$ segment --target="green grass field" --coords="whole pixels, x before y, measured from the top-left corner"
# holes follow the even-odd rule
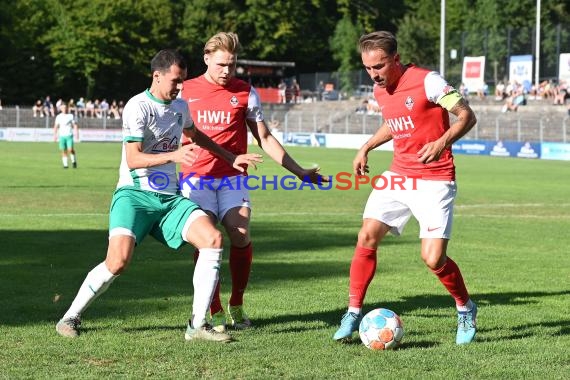
[[[349,265],[369,188],[346,191],[252,191],[253,210],[252,231],[255,250],[252,276],[246,298],[247,311],[257,328],[233,333],[237,341],[224,345],[206,342],[185,342],[183,336],[191,305],[193,265],[190,246],[175,253],[148,237],[137,249],[130,268],[83,315],[84,334],[76,340],[58,337],[53,326],[67,308],[88,271],[103,259],[106,253],[108,205],[117,180],[120,144],[78,144],[79,169],[62,170],[56,144],[0,142],[1,179],[0,191],[0,378],[214,378],[223,379],[322,378],[457,379],[570,379],[570,166],[568,162],[457,156],[459,194],[449,255],[459,264],[473,299],[479,304],[477,343],[459,347],[454,344],[456,323],[453,300],[419,258],[418,224],[412,219],[401,237],[387,237],[381,247],[378,269],[366,299],[365,311],[387,306],[401,315],[406,330],[402,347],[396,351],[372,352],[359,343],[337,344],[331,338],[346,307]],[[287,150],[304,166],[319,164],[326,175],[350,170],[354,151],[292,147]],[[377,173],[388,167],[392,154],[376,151],[370,155],[371,170]],[[255,175],[285,175],[285,171],[267,158]],[[223,303],[227,301],[230,280],[226,261],[222,270]]]

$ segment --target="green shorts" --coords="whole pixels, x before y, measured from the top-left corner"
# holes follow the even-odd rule
[[[74,145],[74,143],[73,136],[65,136],[59,138],[59,149],[62,150],[66,150],[73,149]]]
[[[198,205],[183,196],[157,193],[128,186],[119,188],[114,192],[110,208],[109,231],[111,237],[115,229],[124,229],[132,232],[136,240],[136,244],[140,244],[147,235],[151,235],[170,248],[177,249],[185,244],[182,234],[185,223],[192,212],[200,209]]]

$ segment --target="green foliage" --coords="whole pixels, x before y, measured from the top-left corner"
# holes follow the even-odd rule
[[[330,38],[330,44],[334,59],[341,64],[338,69],[341,91],[349,93],[353,90],[353,83],[349,74],[361,66],[361,61],[358,53],[357,42],[362,32],[362,28],[357,25],[354,25],[349,16],[344,16],[338,23],[335,29],[334,35]]]
[[[86,97],[93,97],[96,83],[103,67],[116,73],[119,78],[124,73],[133,69],[140,73],[148,70],[148,61],[159,50],[169,45],[170,31],[173,27],[169,0],[116,0],[104,6],[91,0],[76,0],[64,2],[57,0],[48,0],[45,4],[52,9],[53,26],[47,30],[41,41],[50,46],[50,53],[58,73],[57,80],[62,81],[77,77],[83,78],[86,84]]]
[[[82,96],[127,98],[148,85],[148,62],[157,51],[166,47],[180,49],[189,61],[189,76],[203,72],[202,46],[210,36],[221,30],[238,32],[244,45],[243,58],[295,62],[298,73],[339,70],[344,89],[349,81],[344,73],[351,62],[352,51],[340,40],[352,38],[355,45],[360,33],[376,30],[390,30],[398,36],[402,59],[430,67],[437,67],[439,60],[439,36],[440,0],[428,0],[395,2],[391,0],[194,0],[190,1],[176,0],[48,0],[44,1],[26,0],[12,1],[0,0],[0,96],[5,104],[30,104],[47,94],[65,98]],[[497,63],[499,79],[505,74],[508,54],[533,54],[536,0],[455,0],[446,2],[446,46],[460,52],[454,68],[464,55],[487,55],[489,64]],[[558,47],[570,46],[570,3],[553,0],[542,0],[541,73],[552,76],[556,70]],[[339,30],[346,30],[348,34],[338,36]]]

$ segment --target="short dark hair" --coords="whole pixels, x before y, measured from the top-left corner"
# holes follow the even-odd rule
[[[160,51],[152,58],[151,63],[151,73],[154,73],[156,71],[165,72],[169,71],[170,67],[173,65],[175,65],[182,69],[186,69],[187,67],[184,57],[177,51],[172,49],[165,49]]]
[[[391,55],[395,55],[397,52],[397,41],[395,36],[391,33],[387,31],[377,31],[368,34],[362,35],[359,40],[359,52],[366,52],[372,50],[384,50],[387,54]]]

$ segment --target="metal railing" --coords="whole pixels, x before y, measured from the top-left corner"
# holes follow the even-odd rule
[[[518,112],[501,113],[500,106],[495,109],[478,109],[474,107],[478,121],[475,127],[467,134],[465,138],[481,140],[504,140],[538,142],[545,141],[566,143],[570,141],[569,128],[570,118],[562,107],[535,109],[524,109]],[[276,122],[276,128],[286,133],[302,132],[317,133],[358,134],[374,134],[382,122],[382,116],[377,114],[359,114],[354,111],[353,105],[342,105],[342,102],[326,102],[310,110],[303,109],[273,110],[267,116],[266,120]],[[53,128],[54,117],[33,117],[31,109],[18,107],[4,107],[0,112],[0,128]],[[105,117],[97,118],[81,117],[76,120],[80,128],[108,129],[121,129],[121,120]]]
[[[54,117],[42,113],[38,116],[34,116],[32,109],[16,106],[14,107],[4,107],[0,112],[0,128],[6,128],[10,127],[14,128],[53,128]],[[76,120],[80,128],[108,129],[115,128],[121,128],[121,120],[113,118],[106,112],[102,111],[101,117],[76,117]]]

